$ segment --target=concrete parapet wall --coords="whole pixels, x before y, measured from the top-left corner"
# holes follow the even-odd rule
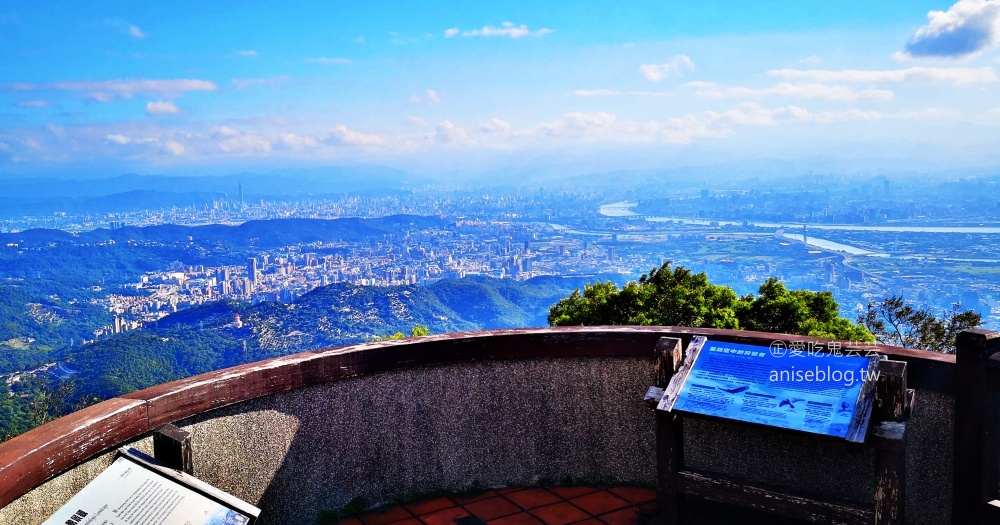
[[[358,497],[366,507],[443,492],[515,485],[594,483],[654,485],[655,453],[653,416],[640,401],[653,379],[651,352],[658,336],[672,334],[689,337],[689,330],[615,328],[599,329],[513,331],[500,334],[448,335],[424,342],[368,346],[303,354],[218,372],[153,388],[127,397],[145,403],[138,407],[120,400],[119,414],[144,409],[148,430],[100,434],[100,444],[72,468],[32,488],[0,510],[1,524],[22,525],[38,524],[109,464],[109,450],[126,441],[149,453],[148,429],[172,420],[193,434],[195,476],[263,508],[261,524],[314,524],[323,512],[339,510]],[[873,469],[870,450],[853,451],[837,441],[720,422],[691,421],[684,430],[688,466],[746,480],[862,502],[870,501]],[[935,378],[933,372],[950,370],[950,360],[906,352],[902,355],[916,365],[917,404],[911,419],[907,487],[908,523],[948,523],[950,515],[953,402],[946,378]],[[52,444],[78,442],[67,437],[72,430],[52,427],[36,434]],[[30,441],[21,439],[16,448],[0,444],[0,458],[17,450],[32,450]],[[9,463],[30,474],[33,461]],[[86,428],[100,425],[91,413]]]

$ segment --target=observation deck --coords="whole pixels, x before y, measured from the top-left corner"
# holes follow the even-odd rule
[[[305,352],[203,374],[113,398],[39,427],[0,445],[0,524],[38,525],[109,465],[118,447],[127,446],[152,455],[152,431],[169,422],[191,433],[195,476],[262,509],[259,524],[303,525],[353,519],[372,525],[373,509],[404,508],[406,525],[451,525],[451,521],[429,524],[414,507],[443,498],[472,517],[466,498],[485,494],[514,505],[506,522],[566,525],[612,514],[596,508],[584,517],[556,524],[516,501],[518,491],[540,497],[558,496],[547,504],[572,503],[571,486],[625,500],[632,521],[640,510],[654,509],[648,494],[657,484],[655,417],[641,399],[654,380],[653,349],[661,337],[678,337],[686,345],[696,333],[721,341],[762,344],[821,341],[801,336],[709,329],[617,326],[525,329],[458,333]],[[888,346],[872,346],[876,352],[907,363],[909,385],[918,399],[909,420],[905,486],[906,524],[974,523],[967,516],[989,516],[1000,465],[992,451],[999,440],[976,400],[1000,385],[989,358],[999,347],[998,333],[967,332],[958,356]],[[871,502],[873,455],[866,447],[852,448],[773,429],[719,421],[692,420],[684,426],[685,461],[693,469],[862,504]],[[985,489],[966,494],[970,476]],[[708,502],[695,507],[703,509],[726,508]],[[969,464],[983,465],[977,472],[968,473]],[[973,364],[972,354],[986,356]]]

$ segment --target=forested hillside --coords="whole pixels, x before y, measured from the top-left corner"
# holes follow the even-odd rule
[[[140,330],[116,335],[92,343],[53,350],[40,346],[23,356],[32,357],[31,366],[56,361],[73,376],[56,380],[47,371],[25,376],[12,385],[13,397],[0,391],[0,437],[20,432],[52,415],[90,403],[168,381],[226,367],[307,350],[358,343],[392,335],[397,332],[409,333],[417,325],[428,327],[431,334],[460,331],[545,325],[549,307],[581,284],[583,280],[546,277],[520,282],[480,277],[469,277],[458,280],[443,280],[429,286],[364,287],[341,283],[319,288],[289,304],[265,302],[254,305],[232,302],[216,302],[178,312]],[[13,287],[0,288],[0,316],[22,319],[15,324],[21,327],[30,326],[16,304],[24,298]],[[71,320],[48,318],[39,322],[72,328]],[[14,338],[38,332],[1,332]],[[17,363],[10,362],[7,371],[23,369]],[[0,356],[18,355],[5,350]]]

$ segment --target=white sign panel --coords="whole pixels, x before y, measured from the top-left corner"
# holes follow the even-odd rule
[[[250,518],[124,457],[118,457],[110,467],[104,471],[42,525],[246,525]]]

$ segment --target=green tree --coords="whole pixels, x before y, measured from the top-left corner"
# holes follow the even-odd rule
[[[560,301],[549,310],[548,322],[553,326],[606,324],[611,325],[669,325],[700,326],[718,328],[739,328],[734,309],[739,297],[730,288],[711,284],[704,273],[695,274],[682,267],[670,268],[670,263],[666,263],[661,267],[641,276],[638,282],[630,282],[620,289],[611,282],[597,283],[585,286],[582,294],[576,289],[570,297]]]
[[[839,307],[829,291],[817,292],[805,290],[787,290],[783,283],[774,278],[770,278],[760,286],[756,297],[749,295],[742,297],[736,308],[740,328],[747,330],[805,335],[816,337],[870,342],[874,340],[872,335],[862,326],[857,325],[839,315]]]
[[[838,306],[830,292],[790,291],[779,281],[772,278],[761,285],[758,295],[738,296],[731,288],[710,283],[704,273],[696,274],[683,267],[674,267],[668,262],[620,288],[610,282],[586,285],[582,293],[578,290],[552,307],[548,317],[549,324],[556,326],[581,325],[663,325],[756,330],[862,341],[874,341],[873,337],[865,328],[839,316]]]
[[[425,336],[431,334],[428,326],[417,324],[412,328],[409,336],[408,336],[402,332],[396,332],[387,336],[378,336],[373,338],[373,341],[377,342],[393,340],[401,340],[407,338],[413,338]]]
[[[902,296],[893,296],[877,302],[869,301],[864,312],[859,315],[857,322],[863,325],[873,334],[879,343],[951,353],[955,351],[956,337],[961,331],[979,326],[983,323],[981,315],[971,310],[962,310],[959,304],[954,304],[952,310],[939,318],[929,308],[919,309],[907,304]]]

